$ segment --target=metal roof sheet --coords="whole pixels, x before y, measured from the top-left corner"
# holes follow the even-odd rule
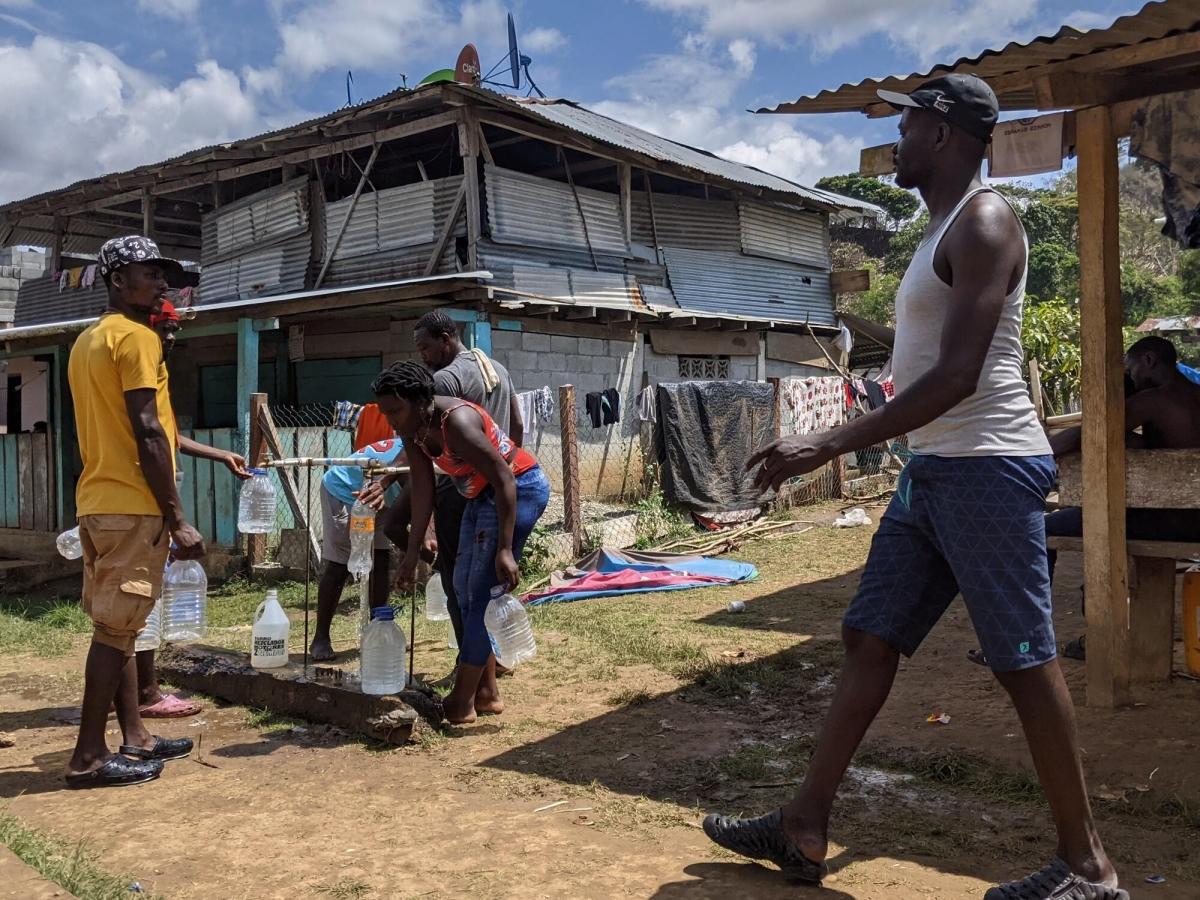
[[[908,91],[931,77],[951,73],[972,73],[989,80],[1045,65],[1194,30],[1200,27],[1200,5],[1193,0],[1160,0],[1146,4],[1138,13],[1119,17],[1107,28],[1082,31],[1065,26],[1053,34],[1038,37],[1026,43],[1012,42],[999,49],[987,49],[974,57],[963,57],[952,63],[937,65],[926,71],[869,78],[857,83],[848,83],[769,108],[757,109],[758,113],[823,113],[861,111],[880,102],[876,90]],[[1002,109],[1014,110],[1034,109],[1037,105],[1031,84],[997,91]]]

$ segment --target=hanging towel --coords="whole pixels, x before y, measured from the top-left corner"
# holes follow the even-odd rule
[[[653,387],[646,387],[639,393],[638,400],[639,421],[653,423],[657,421],[657,409],[656,394]]]
[[[68,278],[70,289],[79,289],[83,275],[83,267],[73,267],[68,270]]]
[[[590,392],[585,395],[585,411],[590,421],[593,428],[600,428],[602,421],[602,392]]]
[[[609,425],[620,423],[620,394],[615,388],[610,388],[602,391],[601,398],[602,424]]]
[[[549,386],[544,386],[535,392],[534,403],[534,409],[537,417],[541,423],[549,423],[554,417],[556,408],[554,395]]]
[[[69,283],[70,274],[68,270],[62,270],[59,276],[59,291],[60,293],[66,289]]]
[[[355,430],[364,407],[349,401],[336,401],[334,405],[332,427],[340,430],[351,431]]]
[[[536,391],[517,393],[515,397],[521,415],[526,446],[535,445],[540,434],[540,423],[538,419],[535,401]]]
[[[98,267],[95,263],[85,267],[81,281],[81,286],[85,288],[93,288]]]
[[[486,392],[489,394],[496,388],[499,383],[499,378],[493,366],[491,361],[481,349],[477,348],[470,350],[480,369]]]

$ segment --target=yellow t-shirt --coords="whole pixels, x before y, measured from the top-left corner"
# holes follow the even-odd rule
[[[77,515],[121,514],[132,515],[163,515],[142,471],[133,431],[123,395],[128,391],[151,388],[156,391],[157,413],[173,453],[179,439],[169,396],[167,368],[163,362],[161,340],[153,330],[118,313],[107,313],[78,337],[70,354],[68,374],[73,400],[83,471],[76,489]]]

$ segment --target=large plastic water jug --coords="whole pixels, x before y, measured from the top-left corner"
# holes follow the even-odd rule
[[[491,637],[498,662],[507,668],[512,668],[522,662],[533,658],[536,654],[536,645],[530,621],[524,606],[518,599],[507,593],[501,585],[491,588],[491,598],[484,616],[484,624]]]
[[[394,620],[394,610],[390,605],[373,608],[371,621],[365,630],[362,638],[360,672],[362,693],[377,695],[397,693],[406,687],[406,641],[403,631]]]
[[[375,511],[357,499],[351,510],[349,520],[350,544],[350,554],[348,564],[349,571],[355,578],[361,578],[370,574],[373,563],[375,520]]]
[[[56,542],[57,550],[63,557],[69,560],[77,559],[82,556],[82,549],[79,528],[76,526],[58,535]]]
[[[288,644],[290,629],[290,621],[278,600],[278,591],[269,589],[265,600],[256,609],[252,629],[251,665],[256,668],[272,668],[286,665],[288,661]]]
[[[276,508],[277,500],[274,487],[267,474],[267,469],[248,469],[252,477],[244,481],[239,492],[238,528],[239,532],[248,534],[271,533],[276,525]]]
[[[447,601],[447,595],[444,589],[441,574],[436,571],[427,583],[425,590],[426,605],[425,610],[425,616],[428,621],[444,621],[450,619]]]
[[[161,596],[156,602],[148,618],[145,626],[138,634],[135,641],[135,652],[158,650],[162,640],[162,601]]]
[[[197,560],[177,560],[168,567],[164,577],[162,597],[163,640],[175,642],[198,640],[205,636],[207,629],[207,580],[204,570]]]

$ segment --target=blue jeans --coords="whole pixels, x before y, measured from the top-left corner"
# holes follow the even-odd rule
[[[499,532],[499,519],[493,490],[489,488],[477,498],[469,502],[463,515],[458,552],[454,570],[454,585],[463,619],[463,637],[460,648],[460,660],[467,665],[484,666],[493,651],[483,620],[493,587],[497,584],[495,565]],[[550,493],[549,482],[539,466],[516,477],[517,498],[512,550],[514,557],[519,563],[525,543],[547,505]]]

